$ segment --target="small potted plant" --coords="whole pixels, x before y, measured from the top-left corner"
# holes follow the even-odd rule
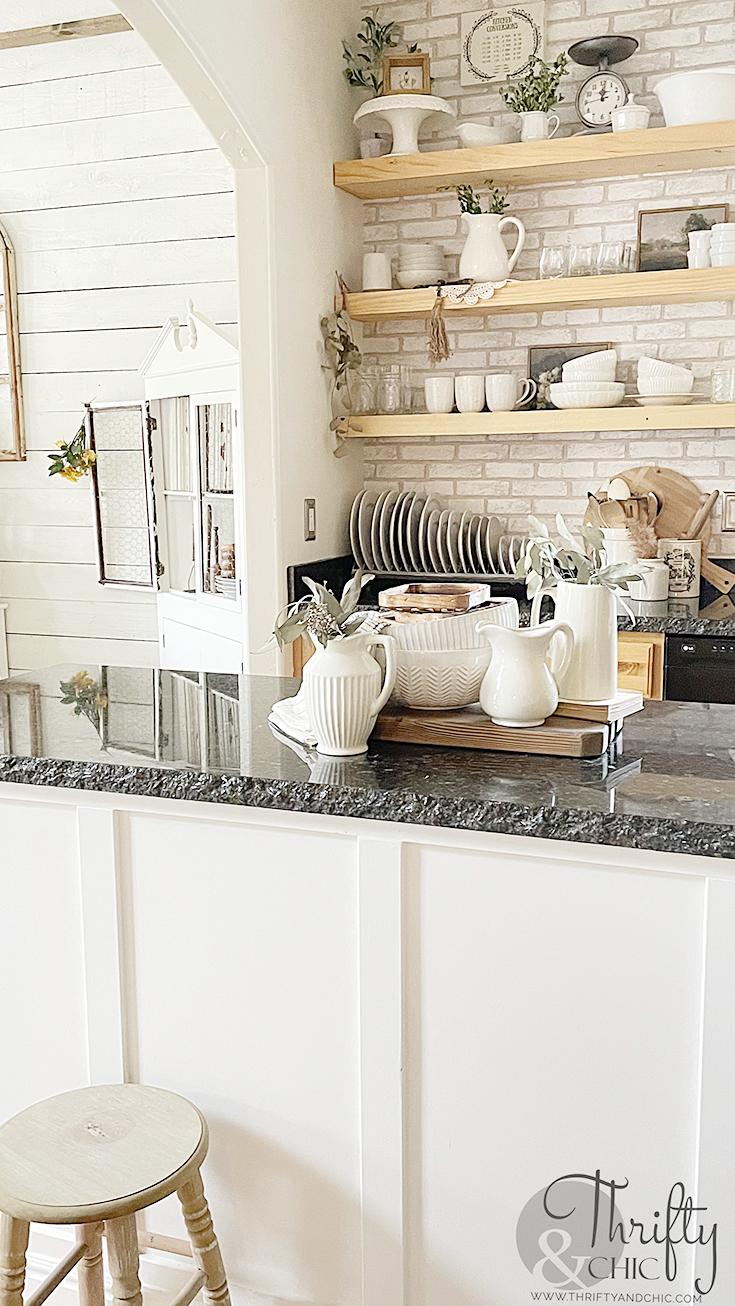
[[[507,280],[519,257],[525,240],[525,228],[517,218],[505,214],[508,204],[506,192],[493,185],[492,178],[484,183],[488,190],[488,199],[484,210],[480,196],[470,184],[455,187],[462,216],[462,224],[466,234],[465,244],[460,257],[459,274],[462,280],[501,283]],[[514,226],[518,234],[515,248],[509,257],[501,232],[505,226]]]
[[[274,635],[281,648],[301,636],[309,636],[315,651],[304,668],[303,679],[307,710],[317,741],[317,751],[330,756],[354,756],[365,752],[379,712],[388,701],[395,682],[395,645],[390,637],[362,629],[366,614],[356,611],[362,586],[371,578],[358,571],[345,587],[340,600],[325,586],[309,578],[304,579],[310,593],[283,610],[275,622]],[[380,644],[386,653],[384,674],[371,650]]]
[[[516,573],[518,579],[525,579],[528,597],[532,599],[531,624],[538,625],[542,598],[547,594],[554,598],[557,619],[571,627],[574,635],[574,647],[571,659],[559,683],[560,697],[565,700],[584,703],[610,701],[617,693],[617,616],[616,595],[628,595],[630,583],[641,580],[641,573],[634,564],[622,563],[610,566],[605,557],[603,532],[595,526],[583,525],[580,540],[570,531],[561,515],[557,515],[556,524],[560,542],[553,540],[547,527],[533,516],[529,518],[530,534]]]
[[[560,121],[558,114],[551,112],[561,101],[560,83],[567,70],[568,60],[565,52],[561,52],[552,65],[540,59],[534,61],[525,75],[502,88],[500,93],[508,108],[519,115],[521,120],[521,141],[544,139],[553,136],[558,129]],[[549,121],[555,119],[553,128]]]

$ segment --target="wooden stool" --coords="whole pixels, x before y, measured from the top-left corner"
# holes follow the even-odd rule
[[[78,1262],[81,1306],[104,1306],[102,1251],[102,1232],[106,1233],[114,1300],[120,1306],[142,1306],[135,1213],[176,1192],[179,1196],[197,1270],[170,1306],[188,1306],[203,1285],[206,1301],[214,1306],[230,1306],[224,1267],[199,1172],[208,1149],[207,1123],[194,1105],[176,1094],[135,1084],[88,1088],[59,1095],[26,1109],[0,1128],[0,1306],[23,1306],[26,1255],[31,1222],[77,1225],[77,1242],[67,1256],[30,1297],[25,1306],[40,1306]]]

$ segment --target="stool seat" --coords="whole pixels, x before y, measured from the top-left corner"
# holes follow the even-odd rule
[[[177,1191],[197,1172],[208,1148],[208,1132],[204,1118],[193,1104],[176,1094],[147,1086],[127,1084],[86,1088],[58,1095],[27,1108],[0,1127],[0,1211],[24,1221],[59,1224],[87,1223],[134,1213]]]

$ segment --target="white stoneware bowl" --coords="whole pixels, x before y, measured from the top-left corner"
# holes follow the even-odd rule
[[[666,126],[680,126],[699,123],[726,121],[735,118],[735,64],[734,66],[677,72],[662,78],[653,89],[661,104]]]
[[[663,361],[649,358],[644,356],[638,360],[637,371],[638,377],[675,378],[685,382],[687,378],[692,375],[690,369]]]
[[[625,387],[623,383],[610,383],[604,384],[592,382],[586,385],[579,384],[571,385],[563,382],[552,384],[549,389],[551,402],[558,408],[563,409],[610,407],[616,406],[622,402],[625,394]]]
[[[400,287],[404,289],[411,289],[423,286],[431,286],[436,285],[438,281],[446,279],[446,268],[431,268],[427,269],[413,269],[409,271],[397,270],[396,279]]]
[[[672,378],[638,378],[638,393],[642,396],[672,396],[690,394],[694,386],[694,377],[692,374],[686,385]]]
[[[569,361],[563,366],[562,373],[565,381],[582,380],[588,379],[592,374],[598,375],[603,372],[610,381],[614,381],[618,359],[617,351],[613,349],[594,352]]]
[[[586,384],[595,383],[610,384],[615,383],[615,368],[610,366],[602,366],[596,369],[591,368],[583,373],[577,373],[567,374],[566,366],[562,366],[562,381],[566,384]]]
[[[518,136],[513,132],[512,128],[488,125],[470,122],[458,124],[457,133],[462,146],[466,148],[479,147],[514,142]]]
[[[730,267],[735,265],[735,245],[728,250],[721,252],[717,252],[713,251],[711,255],[711,267]]]
[[[398,649],[396,653],[396,677],[391,701],[403,706],[423,710],[449,710],[467,706],[478,701],[481,685],[491,659],[491,649],[488,644],[485,648],[445,651],[422,651]]]
[[[491,601],[492,605],[454,616],[438,617],[434,620],[404,622],[392,621],[389,628],[383,632],[391,635],[401,651],[432,652],[464,651],[486,647],[487,641],[476,632],[479,624],[494,624],[517,630],[519,622],[518,602],[513,598],[500,598]]]

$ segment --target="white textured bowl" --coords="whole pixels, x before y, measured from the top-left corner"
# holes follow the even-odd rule
[[[492,650],[489,644],[484,648],[447,651],[421,651],[398,648],[396,652],[396,678],[391,700],[399,705],[424,710],[449,710],[467,706],[479,700],[480,687],[491,660]]]
[[[472,122],[458,124],[457,133],[462,146],[466,148],[479,147],[514,142],[517,138],[517,134],[513,132],[512,128],[491,126]]]
[[[662,396],[688,394],[694,389],[694,375],[690,373],[686,381],[669,378],[638,378],[638,393],[643,396]]]
[[[519,622],[518,602],[512,598],[491,599],[492,607],[486,606],[471,612],[438,618],[434,620],[404,622],[392,621],[386,632],[392,637],[399,648],[406,651],[437,652],[462,651],[486,647],[487,641],[476,632],[479,624],[494,624],[517,630]]]
[[[653,88],[662,106],[666,126],[680,126],[698,123],[725,121],[735,119],[735,66],[676,72],[661,79]]]
[[[727,252],[718,253],[713,251],[711,255],[711,267],[729,267],[735,265],[735,246]]]
[[[592,353],[570,360],[563,365],[563,374],[566,380],[571,380],[576,378],[583,379],[587,378],[593,371],[597,373],[601,370],[611,374],[609,379],[614,380],[618,359],[617,350],[603,350]]]
[[[562,383],[570,385],[607,385],[615,383],[615,372],[611,369],[603,370],[602,368],[599,372],[591,371],[583,376],[578,376],[568,377],[562,368]]]
[[[583,390],[588,390],[591,388],[613,394],[618,393],[620,386],[624,383],[615,381],[587,379],[576,379],[572,381],[566,380],[552,384],[562,385],[566,391],[573,392]]]
[[[691,376],[691,371],[685,367],[650,358],[644,356],[638,360],[637,371],[638,377],[648,378],[655,377],[664,379],[669,378],[677,378],[681,381],[686,381],[687,376]]]
[[[437,269],[404,271],[400,270],[396,273],[396,279],[400,287],[404,289],[412,289],[423,286],[431,286],[436,285],[438,281],[446,279],[446,268]]]
[[[550,385],[549,392],[551,401],[557,408],[565,409],[605,407],[614,407],[622,402],[625,394],[625,387],[623,383],[612,385],[601,385],[594,383],[571,386],[563,382]]]

